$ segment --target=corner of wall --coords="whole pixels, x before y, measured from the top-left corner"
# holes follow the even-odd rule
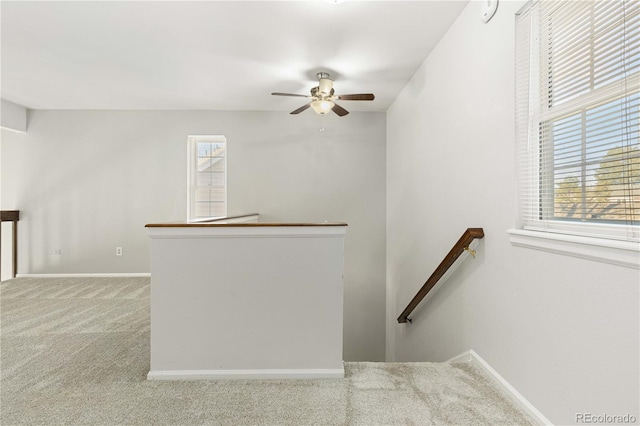
[[[22,132],[27,132],[27,108],[9,101],[2,99],[0,103],[0,115],[1,119],[0,123],[0,127],[7,130]]]

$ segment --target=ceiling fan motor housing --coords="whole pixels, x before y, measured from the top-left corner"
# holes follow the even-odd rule
[[[325,96],[329,96],[332,94],[333,88],[333,80],[332,80],[328,78],[322,78],[319,80],[319,84],[318,88],[320,93],[321,94]]]

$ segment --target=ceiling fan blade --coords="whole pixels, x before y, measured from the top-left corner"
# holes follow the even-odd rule
[[[361,100],[370,101],[375,99],[375,98],[374,94],[349,94],[345,95],[341,95],[337,96],[337,99],[344,100]]]
[[[346,115],[350,113],[345,109],[337,104],[334,104],[333,108],[332,106],[332,111],[335,112],[338,116],[342,116],[341,117]]]
[[[298,114],[304,111],[310,107],[310,103],[308,103],[297,109],[289,113],[292,114]]]
[[[303,97],[307,98],[311,96],[306,95],[296,94],[284,93],[278,92],[274,92],[270,94],[272,95],[279,96],[288,96],[299,97]]]

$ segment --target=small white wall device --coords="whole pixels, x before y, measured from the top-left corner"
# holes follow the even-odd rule
[[[497,9],[498,5],[498,0],[485,0],[482,12],[481,18],[484,23],[487,23],[494,15]]]

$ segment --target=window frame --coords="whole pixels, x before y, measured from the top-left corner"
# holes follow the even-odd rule
[[[228,145],[226,135],[189,135],[187,138],[187,222],[198,222],[221,218],[227,216],[228,203],[227,180],[228,176],[227,163]],[[198,160],[198,145],[201,143],[215,143],[224,145],[224,159],[223,185],[199,185],[198,182],[198,172],[197,168]],[[200,188],[210,188],[213,186],[222,188],[224,192],[224,213],[219,216],[196,216],[196,203],[198,203],[197,193]]]
[[[516,228],[508,230],[512,245],[575,256],[629,267],[640,268],[640,226],[627,224],[605,223],[560,219],[555,215],[555,201],[548,198],[554,197],[555,189],[543,191],[542,188],[555,188],[555,148],[552,141],[550,146],[543,146],[542,126],[580,112],[584,115],[589,110],[624,97],[634,95],[638,90],[627,91],[626,86],[640,83],[640,77],[638,71],[627,77],[624,90],[619,82],[611,83],[593,90],[587,94],[563,101],[559,106],[549,109],[547,103],[540,102],[542,97],[540,88],[546,81],[543,74],[548,70],[535,58],[541,58],[537,31],[540,17],[534,14],[524,19],[531,19],[524,24],[516,22],[516,27],[523,25],[522,32],[528,35],[528,40],[520,39],[516,31],[516,49],[526,47],[527,52],[516,51],[516,130],[518,142],[518,163],[517,168],[519,175],[518,220]],[[529,13],[541,1],[529,1],[516,15],[516,21],[521,20],[521,16]],[[538,105],[538,113],[533,115],[530,107],[532,103]],[[579,167],[588,167],[588,159],[584,156]],[[528,83],[527,87],[522,87],[523,76]],[[527,111],[520,110],[526,105]],[[531,64],[540,64],[535,68]]]

